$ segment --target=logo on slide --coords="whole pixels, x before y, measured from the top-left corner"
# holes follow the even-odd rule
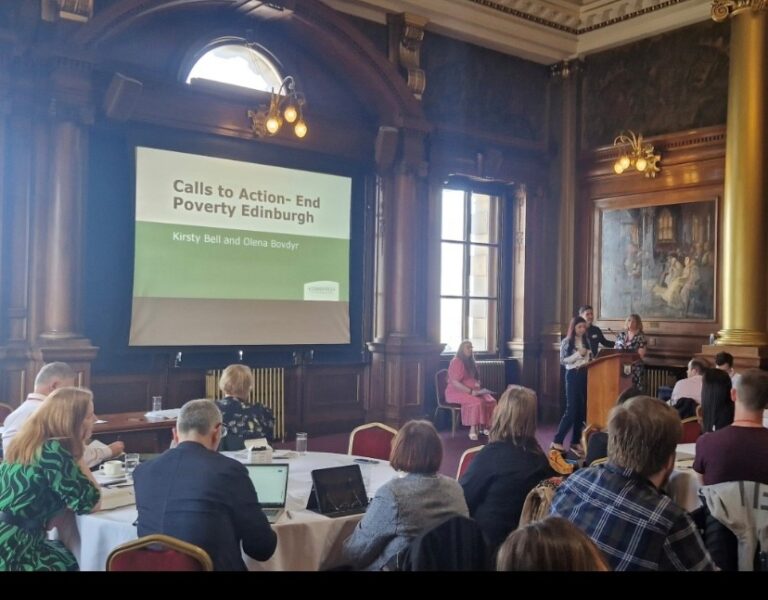
[[[339,301],[339,283],[332,281],[316,281],[312,282],[308,282],[304,284],[304,300],[313,301]]]

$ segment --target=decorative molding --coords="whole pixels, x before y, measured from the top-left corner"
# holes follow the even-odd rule
[[[390,29],[390,59],[404,69],[407,75],[407,85],[417,99],[421,101],[423,92],[426,88],[426,80],[424,70],[420,68],[420,51],[424,36],[425,30],[428,20],[422,17],[408,13],[400,13],[395,15],[388,15],[388,25]]]
[[[713,20],[717,22],[724,22],[729,16],[733,16],[750,9],[756,12],[759,11],[768,10],[768,0],[713,0],[711,12]]]

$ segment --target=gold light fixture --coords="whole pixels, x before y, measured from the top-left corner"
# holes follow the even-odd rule
[[[253,133],[258,137],[262,137],[266,135],[272,136],[277,134],[285,122],[293,125],[294,134],[299,138],[304,138],[309,130],[303,115],[303,108],[306,102],[303,94],[297,90],[297,84],[295,78],[289,75],[283,79],[277,93],[272,90],[269,107],[262,105],[255,111],[250,109],[247,114],[251,120]]]
[[[646,143],[644,145],[642,134],[637,135],[629,129],[626,133],[623,132],[614,139],[613,146],[620,148],[620,154],[613,167],[616,174],[622,174],[624,171],[633,167],[639,172],[643,173],[647,177],[655,177],[660,168],[657,163],[661,160],[661,154],[654,154],[654,148],[652,144]]]

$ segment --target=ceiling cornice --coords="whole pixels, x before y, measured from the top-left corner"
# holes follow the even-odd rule
[[[323,0],[326,4],[342,12],[384,24],[388,13],[409,12],[429,19],[427,29],[458,39],[544,64],[549,64],[574,58],[706,20],[710,15],[711,0]]]

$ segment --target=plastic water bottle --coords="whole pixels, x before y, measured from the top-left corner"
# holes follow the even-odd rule
[[[712,332],[709,336],[709,345],[714,345],[715,341],[715,334],[713,333]]]

